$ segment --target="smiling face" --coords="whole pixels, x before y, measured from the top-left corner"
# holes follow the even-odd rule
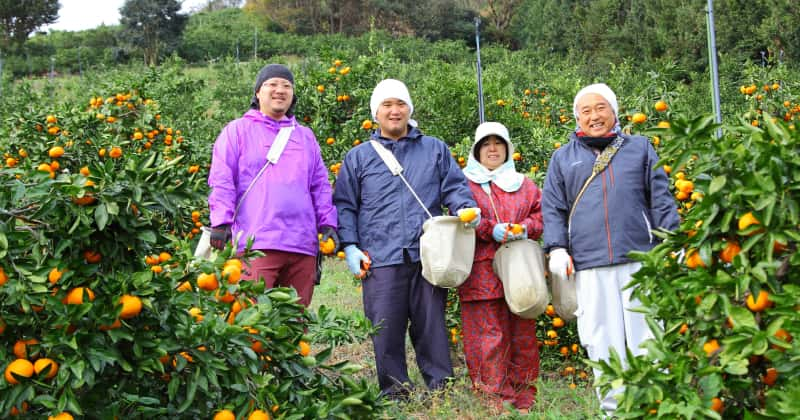
[[[376,119],[380,125],[381,135],[386,138],[394,140],[398,140],[403,137],[408,133],[408,124],[410,116],[410,108],[404,101],[394,98],[388,98],[379,104],[376,113]]]
[[[275,77],[265,80],[256,94],[259,101],[260,111],[265,115],[277,120],[282,118],[291,106],[293,98],[293,87],[290,81],[279,77]]]
[[[490,170],[494,170],[504,164],[507,158],[507,147],[505,142],[500,138],[494,135],[491,135],[481,140],[478,146],[479,162],[485,167]]]
[[[578,123],[580,130],[590,137],[602,137],[611,132],[615,125],[616,121],[616,117],[611,106],[600,94],[590,93],[581,97],[577,103],[578,119]]]

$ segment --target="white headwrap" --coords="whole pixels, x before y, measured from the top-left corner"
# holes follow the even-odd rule
[[[517,191],[521,186],[524,180],[524,175],[516,171],[513,159],[514,147],[509,135],[507,128],[502,124],[495,122],[485,122],[476,129],[474,141],[470,151],[467,164],[464,170],[465,176],[470,180],[481,185],[484,190],[488,192],[490,182],[494,183],[504,191],[509,192]],[[494,170],[490,170],[481,164],[476,157],[476,147],[479,142],[490,135],[495,135],[504,140],[507,146],[507,150],[506,161],[500,166]]]
[[[377,110],[381,103],[387,99],[393,98],[398,99],[406,103],[409,107],[409,117],[413,114],[414,108],[408,89],[404,83],[395,79],[384,79],[376,85],[371,96],[370,102],[371,114],[373,119],[376,119]],[[417,123],[414,119],[409,119],[409,124],[413,127],[417,127]]]
[[[619,121],[618,114],[619,114],[617,98],[614,92],[604,83],[598,83],[589,85],[581,89],[576,95],[573,101],[573,114],[577,125],[579,117],[578,102],[580,98],[588,94],[597,94],[603,97],[611,106],[614,112],[616,122],[613,131],[619,133]]]

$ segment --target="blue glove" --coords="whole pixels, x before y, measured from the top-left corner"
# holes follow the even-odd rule
[[[507,223],[501,223],[495,225],[493,229],[492,236],[495,241],[500,243],[523,239],[527,238],[527,228],[525,225],[521,225],[523,229],[521,233],[517,234],[513,234],[511,230],[511,224]]]
[[[473,210],[475,213],[475,217],[469,221],[464,223],[464,227],[475,229],[479,224],[481,220],[481,212],[480,208],[474,207],[464,208],[457,211],[457,216],[462,217],[462,213],[468,210]]]
[[[356,276],[360,276],[362,272],[362,268],[361,266],[362,262],[369,263],[370,259],[355,245],[352,244],[345,247],[344,250],[346,256],[346,260],[349,270]]]
[[[512,235],[509,229],[509,223],[500,223],[493,226],[492,236],[495,241],[499,243],[502,243],[509,240]],[[505,234],[508,230],[508,235]]]

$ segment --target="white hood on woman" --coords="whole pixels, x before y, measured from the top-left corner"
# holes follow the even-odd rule
[[[504,125],[496,122],[484,122],[476,129],[475,136],[468,158],[467,164],[463,171],[466,177],[470,180],[481,185],[488,192],[490,182],[494,183],[504,191],[509,192],[517,191],[521,186],[524,180],[524,175],[516,171],[513,158],[514,148],[507,129]],[[476,157],[476,149],[478,142],[490,135],[495,135],[504,140],[507,146],[507,152],[506,161],[500,166],[494,170],[490,170],[481,164]]]

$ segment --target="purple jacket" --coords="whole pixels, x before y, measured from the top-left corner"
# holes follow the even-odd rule
[[[211,225],[231,224],[234,237],[241,232],[238,248],[242,252],[249,236],[254,238],[253,249],[286,251],[316,256],[319,247],[317,234],[324,226],[337,227],[337,215],[332,203],[332,190],[316,138],[310,129],[297,123],[294,116],[277,121],[256,110],[249,110],[242,117],[231,122],[224,128],[215,142],[208,182],[211,192],[208,199]],[[277,164],[269,166],[261,175],[245,198],[234,221],[234,214],[237,204],[255,176],[266,163],[266,156],[280,128],[291,125],[295,128]]]

